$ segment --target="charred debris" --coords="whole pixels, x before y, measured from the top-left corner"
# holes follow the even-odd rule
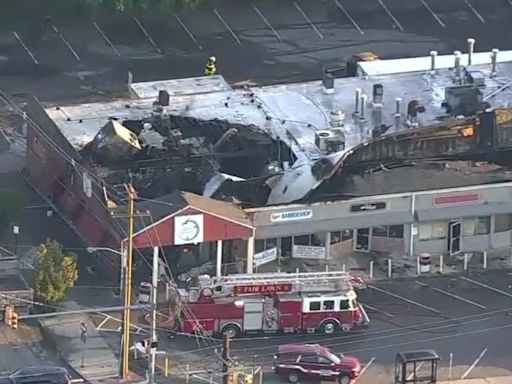
[[[147,198],[157,198],[178,190],[208,195],[214,198],[228,200],[236,200],[249,205],[264,205],[271,190],[265,181],[282,172],[283,168],[294,163],[295,156],[287,144],[273,137],[255,125],[234,124],[223,120],[203,120],[191,117],[174,115],[169,112],[169,94],[165,91],[161,91],[158,98],[153,104],[152,113],[144,119],[122,121],[112,117],[89,144],[82,149],[82,154],[91,169],[109,185],[119,185],[131,181],[141,196]],[[206,185],[211,191],[205,190]]]

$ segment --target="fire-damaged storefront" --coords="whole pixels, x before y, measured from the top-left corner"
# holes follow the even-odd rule
[[[175,274],[186,271],[193,267],[210,262],[215,265],[214,269],[217,275],[236,272],[245,272],[252,273],[254,241],[254,230],[247,216],[241,208],[232,203],[215,200],[186,192],[175,192],[157,200],[140,202],[136,206],[139,213],[136,220],[136,232],[133,239],[134,247],[138,249],[146,249],[161,245],[167,260],[167,264]],[[144,218],[148,213],[152,221]],[[230,266],[240,266],[237,268],[225,268]]]
[[[273,250],[282,257],[289,257],[320,260],[350,255],[356,252],[376,252],[415,255],[425,252],[435,254],[455,254],[465,251],[480,251],[511,246],[512,212],[512,183],[497,184],[430,191],[373,196],[348,200],[302,205],[279,206],[246,210],[252,217],[256,230],[255,259],[265,254],[270,261]]]

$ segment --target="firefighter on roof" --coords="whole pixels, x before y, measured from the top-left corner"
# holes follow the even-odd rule
[[[216,72],[216,58],[213,56],[211,56],[208,60],[206,64],[204,73],[206,76],[210,76],[215,74]]]

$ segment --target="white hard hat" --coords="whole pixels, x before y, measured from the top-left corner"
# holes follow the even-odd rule
[[[209,59],[210,61],[215,62],[216,61],[216,57],[215,56],[211,56]]]

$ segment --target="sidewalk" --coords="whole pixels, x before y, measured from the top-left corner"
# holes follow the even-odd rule
[[[75,371],[87,381],[94,381],[101,380],[118,376],[118,360],[110,348],[101,336],[87,314],[76,314],[76,315],[54,316],[56,317],[42,318],[40,321],[42,332],[47,342],[52,343],[61,356],[69,365]],[[86,344],[82,343],[80,336],[80,324],[83,320],[88,328]],[[70,310],[80,309],[77,303],[73,301],[61,303]]]
[[[440,382],[440,384],[508,384],[512,383],[512,376],[503,376],[499,377],[485,378],[478,379],[474,379],[456,380]]]

